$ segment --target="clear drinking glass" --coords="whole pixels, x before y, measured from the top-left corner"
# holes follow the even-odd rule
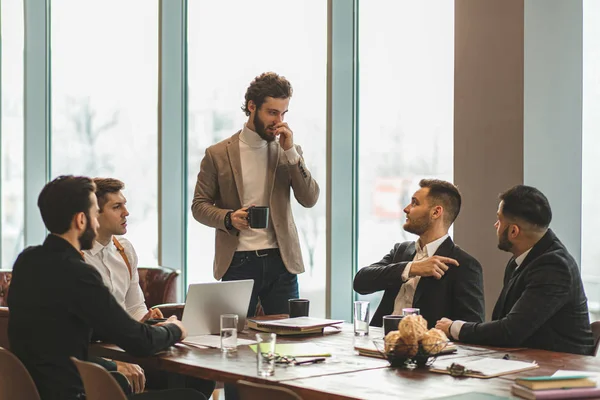
[[[354,301],[354,330],[355,336],[367,336],[369,332],[369,301]]]
[[[275,365],[275,356],[276,334],[272,333],[256,333],[257,349],[257,374],[260,376],[265,377],[274,375]]]
[[[238,315],[234,314],[224,314],[220,316],[221,351],[228,353],[237,352],[237,337]]]
[[[402,310],[403,316],[412,315],[420,315],[420,309],[418,308],[403,308]]]

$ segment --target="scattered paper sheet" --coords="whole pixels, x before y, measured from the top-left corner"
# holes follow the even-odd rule
[[[457,363],[472,371],[477,371],[484,376],[494,376],[523,370],[528,368],[537,366],[536,362],[528,362],[491,358],[485,358],[468,359],[470,360],[462,359],[437,359],[432,366],[433,369],[444,370],[453,363]]]

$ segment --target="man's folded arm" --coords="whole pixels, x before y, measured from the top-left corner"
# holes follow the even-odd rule
[[[357,273],[354,279],[354,290],[360,294],[369,294],[377,291],[398,288],[403,284],[403,279],[402,275],[405,269],[410,262],[406,261],[398,262],[392,262],[400,244],[396,244],[392,250],[380,261],[372,265],[361,268]]]
[[[498,320],[481,323],[466,322],[460,330],[459,340],[475,344],[484,344],[496,346],[520,346],[529,338],[568,301],[572,279],[566,266],[555,264],[537,265],[533,270],[522,272],[529,274],[528,283],[522,295],[506,316]]]
[[[148,356],[165,349],[180,340],[182,332],[176,325],[172,324],[156,327],[141,323],[131,318],[124,309],[120,306],[112,295],[104,285],[99,274],[90,267],[78,273],[69,287],[70,289],[66,295],[70,297],[71,311],[87,322],[98,336],[119,346],[129,353],[135,356]]]
[[[460,267],[455,268],[456,280],[453,289],[452,310],[454,316],[450,319],[474,322],[483,322],[485,318],[485,308],[483,286],[483,275],[481,265],[474,259],[460,262]]]

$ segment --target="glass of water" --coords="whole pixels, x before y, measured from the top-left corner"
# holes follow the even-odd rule
[[[354,330],[355,336],[368,336],[369,330],[369,301],[354,301]]]
[[[275,365],[275,356],[276,334],[272,333],[256,333],[257,349],[257,373],[259,376],[266,377],[274,375]]]
[[[237,337],[238,315],[234,314],[224,314],[220,316],[221,352],[229,353],[237,351]]]

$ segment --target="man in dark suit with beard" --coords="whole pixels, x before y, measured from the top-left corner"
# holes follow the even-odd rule
[[[518,185],[501,194],[496,223],[499,249],[514,254],[505,271],[503,288],[493,312],[492,321],[483,323],[457,321],[447,318],[442,319],[435,325],[460,342],[497,346],[518,346],[587,355],[594,355],[594,344],[589,319],[587,301],[578,267],[574,259],[549,227],[552,217],[552,213],[548,200],[538,189],[528,186]]]
[[[447,232],[460,212],[461,196],[456,186],[444,180],[420,180],[420,188],[413,196],[410,203],[404,210],[406,216],[405,231],[419,235],[419,241],[399,243],[379,262],[360,269],[354,279],[354,290],[361,294],[369,294],[381,290],[385,291],[380,304],[371,321],[372,326],[381,326],[383,315],[401,315],[403,308],[419,308],[430,328],[444,315],[451,315],[468,321],[481,322],[484,318],[484,302],[482,269],[477,260],[455,245]]]

